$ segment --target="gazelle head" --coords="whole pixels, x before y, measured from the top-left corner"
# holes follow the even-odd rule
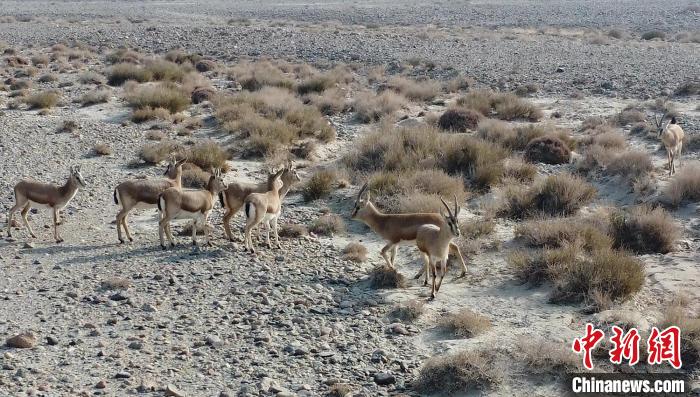
[[[664,131],[668,126],[668,125],[672,123],[675,124],[675,116],[674,118],[673,116],[671,121],[665,125],[663,125],[663,122],[666,117],[668,113],[664,112],[661,117],[660,119],[655,115],[654,114],[654,119],[655,125],[657,129],[657,136],[661,136]]]
[[[284,186],[292,185],[297,182],[301,181],[301,179],[297,172],[296,167],[290,159],[286,165],[281,176],[281,180],[283,181]]]
[[[207,186],[209,191],[213,192],[215,196],[216,195],[227,188],[227,186],[223,179],[223,177],[220,169],[217,168],[213,170],[212,174],[209,179]]]
[[[450,208],[443,198],[440,197],[441,202],[447,210],[447,215],[441,209],[441,214],[445,219],[449,227],[451,232],[455,237],[459,237],[461,234],[458,224],[458,216],[461,209],[458,205],[456,195],[454,197],[454,213]]]
[[[174,156],[172,156],[169,162],[163,175],[171,178],[175,178],[176,176],[176,172],[177,168],[183,165],[187,160],[186,158],[180,159],[181,160],[176,160]]]
[[[74,165],[70,167],[70,178],[72,179],[79,184],[79,186],[83,187],[83,189],[87,185],[85,180],[80,172],[81,166],[79,165]]]
[[[354,208],[351,215],[351,219],[355,219],[362,215],[369,205],[371,205],[371,199],[370,192],[367,188],[369,183],[365,183],[360,190],[354,204]]]
[[[274,169],[268,174],[268,189],[273,190],[273,189],[278,191],[284,186],[284,182],[282,177],[286,170],[286,168],[283,168],[278,171]]]

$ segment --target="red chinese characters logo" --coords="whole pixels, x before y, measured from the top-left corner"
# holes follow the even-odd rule
[[[657,328],[653,327],[647,340],[648,364],[653,365],[667,362],[675,369],[681,368],[682,364],[680,352],[680,329],[674,325],[661,331]],[[622,364],[624,359],[632,367],[640,361],[639,344],[641,337],[637,329],[633,328],[626,332],[619,327],[613,325],[612,330],[613,334],[610,339],[613,346],[609,351],[610,362],[614,364]],[[586,327],[586,332],[583,337],[574,339],[572,347],[574,352],[578,354],[583,354],[583,366],[589,370],[593,370],[592,352],[599,343],[604,339],[605,335],[603,331],[595,328],[590,322]]]
[[[591,370],[593,369],[592,358],[592,351],[595,347],[604,337],[604,331],[594,328],[592,324],[586,324],[586,334],[583,338],[578,338],[573,341],[573,351],[579,354],[583,352],[584,355],[583,362],[585,368]]]
[[[648,364],[660,364],[666,361],[676,369],[680,368],[682,364],[680,354],[680,329],[676,326],[671,326],[660,332],[657,327],[653,327],[647,342],[648,346]]]

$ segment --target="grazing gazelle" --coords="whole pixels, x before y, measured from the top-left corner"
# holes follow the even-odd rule
[[[270,229],[273,229],[277,247],[281,249],[278,233],[278,219],[281,213],[282,207],[281,205],[284,198],[291,188],[291,184],[285,185],[280,176],[287,170],[283,168],[272,176],[271,189],[264,193],[251,193],[245,200],[244,204],[245,208],[246,222],[244,230],[245,250],[255,253],[251,235],[252,230],[261,223],[265,222],[267,227],[266,242],[269,248],[273,248],[270,239]]]
[[[128,228],[127,217],[131,209],[156,208],[159,195],[167,189],[173,187],[181,190],[182,164],[187,161],[185,159],[177,161],[171,159],[164,174],[165,178],[149,179],[138,179],[128,180],[121,183],[114,189],[113,195],[115,204],[121,205],[121,209],[116,216],[118,239],[121,243],[125,243],[122,234],[122,225],[129,241],[133,241]]]
[[[668,113],[664,113],[660,120],[655,116],[654,117],[658,135],[663,143],[667,152],[667,158],[669,170],[669,175],[675,174],[675,161],[677,158],[680,166],[680,161],[684,136],[684,131],[677,123],[675,117],[671,117],[671,119],[664,127],[663,121],[667,114]]]
[[[454,208],[454,213],[449,207],[445,201],[441,198],[442,203],[449,213],[446,215],[440,211],[445,221],[443,226],[437,226],[432,224],[428,224],[418,227],[416,237],[416,245],[423,255],[425,263],[426,276],[429,271],[432,276],[431,299],[435,299],[435,294],[439,291],[444,277],[447,272],[447,261],[450,246],[454,238],[459,237],[461,233],[458,224],[458,217],[460,209],[455,195]],[[440,273],[440,279],[436,286],[437,273]]]
[[[221,204],[226,210],[223,219],[224,229],[227,237],[230,241],[234,241],[230,226],[230,220],[243,206],[247,197],[252,193],[263,193],[272,190],[272,183],[274,179],[274,173],[269,173],[266,182],[256,184],[244,182],[234,182],[228,183],[228,188],[219,194],[219,199]],[[291,186],[295,183],[301,180],[293,164],[290,160],[282,173],[281,178],[283,186]]]
[[[445,218],[437,213],[421,213],[387,214],[381,212],[371,203],[370,194],[365,183],[358,194],[351,217],[353,219],[361,221],[382,237],[388,243],[381,249],[381,254],[389,267],[394,268],[394,261],[398,245],[403,242],[407,244],[416,240],[417,231],[420,226],[428,224],[437,226],[440,228],[447,227]],[[466,276],[467,268],[459,248],[454,242],[450,242],[449,249],[459,258],[462,268],[461,277]],[[425,271],[424,266],[414,278],[419,278]],[[427,285],[427,272],[424,284]]]
[[[173,187],[166,190],[158,196],[158,208],[162,215],[159,225],[159,236],[161,247],[166,250],[164,239],[164,232],[166,233],[171,246],[175,246],[171,231],[170,224],[171,220],[176,219],[191,219],[192,237],[192,241],[193,245],[197,245],[196,238],[197,225],[201,225],[204,229],[207,242],[207,245],[212,246],[207,225],[209,215],[214,205],[217,194],[226,188],[220,170],[216,169],[210,177],[206,189],[190,190],[183,190]]]
[[[86,182],[80,172],[80,165],[70,167],[70,174],[65,184],[61,186],[29,180],[22,180],[15,185],[14,190],[16,204],[9,210],[8,217],[7,235],[11,238],[11,229],[14,212],[21,208],[21,215],[25,225],[32,237],[36,238],[27,219],[27,215],[32,206],[38,207],[40,206],[51,208],[53,212],[54,238],[58,244],[63,241],[58,232],[58,226],[60,223],[60,210],[66,207],[69,202],[75,195],[79,189],[86,186]]]

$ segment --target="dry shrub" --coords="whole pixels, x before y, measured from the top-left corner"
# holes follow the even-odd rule
[[[191,64],[193,65],[203,58],[200,54],[188,53],[180,49],[175,49],[167,52],[163,57],[167,60],[179,64]]]
[[[28,89],[32,86],[32,82],[30,80],[22,79],[10,79],[9,84],[10,91],[11,90],[24,90]]]
[[[355,242],[351,242],[342,250],[343,258],[347,260],[359,263],[366,261],[368,252],[367,248],[363,245]]]
[[[644,137],[653,137],[656,133],[656,128],[649,123],[643,122],[633,124],[630,130],[630,133]]]
[[[343,220],[339,215],[335,214],[326,214],[314,220],[309,226],[309,231],[314,233],[314,234],[326,236],[332,236],[337,234],[342,233],[346,230],[345,222]]]
[[[518,182],[532,182],[537,174],[537,167],[531,163],[525,162],[521,157],[513,157],[507,159],[504,165],[503,174],[503,179]]]
[[[470,109],[458,108],[453,108],[445,111],[438,120],[438,125],[441,129],[456,132],[464,132],[475,129],[483,116],[476,111]]]
[[[683,143],[682,147],[684,152],[695,152],[700,151],[700,135],[692,134],[694,135],[685,134],[684,136]]]
[[[700,81],[694,81],[690,80],[692,81],[687,81],[683,83],[675,90],[674,95],[679,96],[689,96],[696,95],[700,94]]]
[[[385,116],[391,115],[398,110],[406,106],[407,102],[405,97],[392,91],[387,90],[377,95],[369,92],[360,92],[354,98],[351,105],[352,110],[356,112],[356,116],[358,120],[364,123],[374,122],[378,121]]]
[[[676,174],[666,187],[665,192],[665,198],[674,206],[678,206],[685,200],[689,200],[696,201],[700,200],[700,163],[694,162],[686,165]]]
[[[435,98],[440,91],[440,85],[438,82],[431,80],[420,80],[418,81],[399,76],[390,78],[388,82],[388,87],[393,90],[411,100],[418,101],[429,101]]]
[[[653,209],[647,206],[638,206],[628,210],[617,210],[610,216],[610,228],[614,241],[614,247],[628,250],[638,254],[659,253],[665,254],[674,250],[680,234],[680,229],[670,214],[660,207]]]
[[[311,201],[323,198],[328,197],[333,190],[333,186],[337,178],[337,174],[335,170],[329,169],[324,169],[314,173],[302,189],[302,195],[306,201]]]
[[[382,203],[381,208],[393,213],[418,212],[439,212],[442,207],[440,197],[450,198],[457,197],[458,202],[464,202],[469,194],[465,189],[463,179],[458,176],[451,176],[438,169],[426,169],[409,172],[389,171],[382,171],[371,174],[368,181],[371,189],[377,193]]]
[[[173,141],[166,140],[156,143],[147,144],[142,147],[139,153],[139,158],[140,158],[147,163],[153,164],[157,164],[170,158],[170,156],[176,153],[181,153],[183,150],[182,146]]]
[[[518,120],[537,121],[543,117],[543,111],[533,104],[511,93],[500,93],[488,90],[475,90],[462,97],[457,100],[457,105],[473,109],[488,117],[491,113],[495,113],[496,117],[503,120]]]
[[[655,40],[653,39],[665,40],[666,36],[665,32],[657,30],[653,30],[645,32],[640,36],[644,40]]]
[[[591,202],[596,195],[596,189],[582,178],[564,173],[562,174],[552,175],[536,183],[532,187],[528,188],[517,186],[510,186],[505,189],[502,203],[498,211],[499,215],[517,219],[540,216],[565,216],[574,214],[582,207]]]
[[[137,65],[130,63],[119,63],[107,69],[107,81],[109,85],[116,86],[120,86],[130,80],[136,81],[140,83],[151,81],[153,77],[152,72]]]
[[[623,126],[643,122],[645,121],[646,117],[645,113],[641,110],[633,106],[628,106],[621,111],[615,118],[618,125]]]
[[[549,136],[543,136],[545,137],[536,138],[530,141],[526,146],[524,155],[525,159],[531,162],[540,162],[548,164],[564,164],[569,162],[571,153],[566,144],[557,137]]]
[[[78,123],[72,120],[64,120],[61,124],[57,129],[57,133],[73,133],[76,129],[80,128],[79,127]]]
[[[88,71],[83,73],[79,76],[79,82],[83,84],[91,84],[100,85],[105,83],[105,77],[97,72],[92,71]]]
[[[48,65],[49,61],[50,61],[48,56],[44,55],[36,55],[31,57],[31,61],[34,66],[43,66]]]
[[[42,91],[30,95],[23,98],[23,102],[28,105],[32,109],[47,109],[55,107],[58,103],[61,97],[59,93],[55,91]]]
[[[183,165],[182,182],[182,186],[188,188],[199,189],[206,188],[211,175],[211,174],[203,170],[195,164],[190,163],[186,163]]]
[[[190,99],[188,95],[175,85],[165,83],[161,83],[156,85],[141,86],[137,87],[126,95],[126,99],[129,105],[136,109],[155,108],[161,108],[166,109],[172,114],[179,112],[187,108],[190,103]]]
[[[138,108],[132,113],[131,120],[136,123],[140,123],[152,120],[169,120],[171,115],[167,109],[161,108],[156,108],[147,107],[143,108]]]
[[[486,317],[469,309],[464,308],[459,311],[443,317],[439,324],[440,328],[455,336],[469,338],[473,337],[489,329],[492,326],[490,320]]]
[[[318,108],[320,112],[326,115],[331,115],[343,112],[347,109],[345,94],[341,89],[331,89],[325,91],[321,94],[311,94],[307,97],[309,102]]]
[[[89,106],[101,103],[105,103],[108,102],[111,95],[111,92],[107,89],[101,89],[99,88],[94,90],[87,92],[80,97],[79,102],[84,106]]]
[[[203,59],[201,60],[200,60],[194,65],[196,70],[203,73],[215,70],[218,66],[215,60]]]
[[[294,85],[294,80],[283,72],[280,68],[267,61],[261,61],[259,62],[246,62],[240,63],[229,69],[227,72],[228,77],[240,83],[242,88],[251,91],[255,91],[267,86],[283,88],[288,89],[292,89]]]
[[[381,265],[375,267],[370,273],[369,277],[371,286],[376,289],[385,289],[404,288],[407,286],[407,282],[404,276],[398,272],[395,268],[392,268],[387,265]]]
[[[180,82],[184,79],[185,74],[192,70],[191,67],[184,67],[179,64],[170,61],[159,59],[152,59],[145,63],[144,69],[152,76],[152,80],[159,81],[167,81]]]
[[[518,352],[526,367],[529,372],[539,374],[548,373],[546,374],[560,375],[564,373],[572,372],[580,368],[580,359],[568,348],[539,337],[534,338],[530,336],[523,336],[517,339]]]
[[[212,140],[208,140],[196,144],[187,152],[187,160],[192,163],[207,171],[211,171],[217,168],[226,170],[228,168],[226,162],[229,156],[221,147],[218,143]]]
[[[41,76],[37,79],[38,82],[45,83],[54,82],[58,80],[58,76],[54,74],[50,73],[48,73]]]
[[[563,218],[561,219],[554,219],[532,220],[517,224],[515,231],[515,236],[525,242],[528,246],[540,248],[561,248],[573,244],[580,244],[584,249],[593,250],[610,248],[613,244],[613,240],[608,234],[608,225],[606,222],[592,218]]]
[[[529,84],[520,85],[514,90],[513,91],[517,96],[522,97],[526,97],[538,92],[539,91],[539,87],[538,85],[533,83],[529,83]]]
[[[125,48],[120,48],[111,53],[106,56],[107,63],[112,64],[128,63],[139,64],[142,58],[142,55],[135,51]]]
[[[509,261],[516,274],[521,280],[537,285],[545,281],[551,282],[555,288],[551,295],[551,301],[556,303],[571,302],[579,302],[593,298],[594,295],[603,296],[613,301],[619,299],[624,300],[641,289],[645,279],[644,265],[640,260],[622,251],[610,249],[601,249],[588,252],[583,250],[580,244],[570,244],[560,248],[550,249],[544,249],[533,255],[520,252],[511,255]]]
[[[353,389],[349,384],[345,383],[335,383],[330,387],[327,397],[346,397],[351,396]]]
[[[607,174],[614,175],[621,175],[627,178],[636,179],[648,174],[654,169],[650,154],[646,151],[632,150],[617,155],[608,163],[605,170]]]
[[[475,351],[464,351],[453,354],[432,357],[423,365],[417,378],[412,385],[417,392],[427,395],[438,394],[454,395],[474,390],[484,390],[501,382],[502,376],[499,365],[495,361],[491,350],[479,350]]]
[[[408,323],[416,321],[420,317],[424,311],[424,303],[418,300],[410,300],[399,304],[393,308],[389,314],[389,318],[395,318]]]
[[[474,80],[467,76],[458,76],[446,81],[443,85],[443,90],[447,93],[453,93],[468,89],[474,85]]]
[[[99,143],[94,146],[93,150],[96,155],[102,156],[111,155],[113,151],[112,150],[107,144],[101,143]]]
[[[583,131],[589,135],[579,140],[579,144],[584,146],[597,145],[605,148],[624,149],[627,145],[624,136],[615,128],[607,124],[603,124],[583,129]]]
[[[463,238],[470,239],[476,239],[482,237],[491,235],[494,232],[496,224],[495,220],[489,218],[478,220],[461,222],[459,226]]]
[[[279,229],[279,236],[286,238],[297,238],[308,235],[308,230],[305,225],[291,224],[282,224]]]

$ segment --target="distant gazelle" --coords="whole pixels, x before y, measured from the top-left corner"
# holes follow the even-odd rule
[[[266,182],[256,184],[244,182],[234,182],[228,183],[228,188],[219,194],[219,198],[222,206],[226,209],[223,219],[224,229],[227,237],[230,241],[234,241],[230,226],[230,219],[244,206],[245,200],[251,193],[263,193],[272,190],[272,185],[275,173],[269,173]],[[287,164],[282,173],[280,178],[283,184],[283,188],[288,186],[290,187],[301,179],[296,171],[294,164],[290,161]]]
[[[429,224],[418,227],[416,235],[416,245],[424,257],[426,276],[429,271],[432,276],[431,298],[434,299],[441,286],[443,279],[447,272],[447,261],[450,246],[454,238],[459,237],[461,233],[458,224],[458,217],[460,209],[455,195],[454,204],[454,213],[449,207],[445,201],[441,198],[443,204],[447,210],[447,215],[441,212],[444,219],[444,224],[440,226]],[[439,282],[436,282],[438,272],[440,276]]]
[[[267,227],[266,242],[269,248],[273,248],[270,239],[270,229],[274,232],[275,241],[278,248],[281,248],[278,233],[278,220],[282,210],[282,202],[291,188],[293,183],[300,179],[296,172],[291,164],[272,175],[269,190],[264,193],[251,193],[245,200],[244,204],[245,208],[246,222],[244,230],[244,241],[246,250],[255,253],[251,235],[252,230],[259,224],[264,222]],[[286,173],[288,182],[284,182],[282,178]]]
[[[441,229],[448,226],[446,218],[437,213],[421,213],[387,214],[380,212],[371,202],[370,193],[365,182],[358,194],[351,217],[353,219],[361,221],[382,237],[388,243],[381,249],[381,254],[389,267],[394,268],[396,251],[400,243],[409,243],[416,240],[418,228],[424,225],[434,225]],[[459,248],[454,242],[449,242],[449,250],[457,255],[461,263],[462,270],[460,277],[465,276],[467,271],[466,265]],[[419,278],[425,271],[425,266],[413,278]],[[424,285],[428,284],[426,271]]]
[[[117,232],[120,243],[125,243],[122,234],[122,225],[129,241],[133,241],[128,228],[127,217],[130,211],[134,209],[156,208],[159,195],[167,189],[173,187],[181,190],[182,165],[186,160],[175,161],[173,158],[169,163],[164,174],[165,178],[145,179],[134,179],[125,181],[119,184],[114,190],[113,195],[115,204],[119,204],[121,208],[116,216]]]
[[[207,245],[212,246],[207,225],[209,215],[214,206],[216,195],[227,187],[223,180],[220,170],[216,169],[210,177],[206,189],[188,190],[184,190],[174,187],[169,188],[159,195],[158,200],[158,208],[162,215],[159,225],[159,236],[161,247],[166,250],[164,238],[164,233],[166,234],[171,246],[175,246],[171,231],[170,224],[171,220],[176,219],[191,219],[192,237],[192,244],[197,246],[196,237],[197,226],[202,226],[205,232],[205,236],[207,241]]]
[[[669,175],[675,174],[675,160],[678,159],[679,166],[681,162],[681,155],[684,136],[684,131],[677,123],[675,117],[671,117],[671,119],[664,127],[663,121],[667,114],[668,113],[664,113],[660,120],[655,116],[654,119],[657,129],[657,133],[664,145],[667,153],[667,158],[669,170]]]
[[[58,226],[60,223],[60,211],[65,208],[80,188],[84,188],[87,184],[80,172],[80,165],[70,167],[70,174],[66,183],[62,186],[30,180],[22,180],[15,185],[14,190],[16,203],[10,210],[8,214],[7,235],[11,238],[11,229],[14,212],[21,208],[21,214],[23,221],[31,236],[36,238],[27,218],[28,213],[32,206],[37,207],[44,207],[51,208],[53,212],[54,238],[57,243],[64,242],[58,232]]]

